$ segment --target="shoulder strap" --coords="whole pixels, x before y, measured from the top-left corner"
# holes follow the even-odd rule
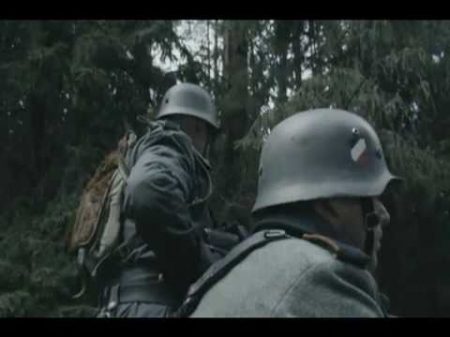
[[[194,311],[202,297],[210,287],[223,277],[235,266],[254,250],[274,241],[289,238],[285,231],[281,230],[266,230],[254,234],[249,238],[239,244],[228,253],[223,259],[219,260],[215,263],[194,283],[190,287],[184,302],[177,311],[175,316],[182,317],[187,317]]]
[[[198,196],[191,202],[190,206],[193,206],[204,203],[209,199],[212,194],[213,190],[211,177],[210,172],[210,168],[209,164],[205,158],[197,151],[195,147],[193,147],[193,152],[195,160],[203,171],[207,178],[207,190],[205,195],[203,196]]]
[[[370,257],[362,251],[362,250],[340,241],[334,239],[328,236],[323,235],[311,232],[305,232],[300,228],[288,225],[280,219],[263,219],[258,221],[257,228],[263,229],[273,227],[281,228],[286,230],[294,236],[310,242],[319,246],[329,251],[335,258],[344,262],[352,264],[360,268],[365,268],[370,261]]]
[[[301,237],[303,239],[322,247],[322,248],[326,249],[334,256],[338,259],[346,263],[352,264],[360,268],[365,268],[370,261],[370,257],[361,250],[351,246],[342,242],[336,241],[328,237],[322,235],[316,234],[305,234]]]

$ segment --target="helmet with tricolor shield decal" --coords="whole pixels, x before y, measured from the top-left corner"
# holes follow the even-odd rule
[[[295,114],[276,125],[268,137],[262,149],[260,160],[257,196],[252,212],[256,212],[268,207],[296,202],[326,198],[343,197],[373,197],[381,195],[390,182],[399,178],[393,175],[388,169],[380,141],[373,127],[363,118],[353,113],[337,109],[315,109]]]

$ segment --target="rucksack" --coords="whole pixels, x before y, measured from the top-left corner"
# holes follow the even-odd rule
[[[137,135],[129,130],[119,142],[117,149],[106,156],[86,186],[82,194],[76,214],[76,218],[70,230],[67,244],[69,252],[77,254],[77,266],[83,277],[83,286],[80,292],[74,298],[82,296],[86,289],[85,275],[95,279],[101,266],[119,247],[121,222],[120,216],[123,193],[129,173],[129,169],[126,162],[126,156],[136,144]]]
[[[87,184],[81,197],[74,224],[70,230],[68,238],[68,249],[70,253],[77,253],[77,266],[82,277],[83,285],[81,291],[72,297],[79,298],[85,293],[88,279],[95,279],[110,261],[125,262],[130,253],[130,247],[134,247],[139,238],[133,235],[128,241],[120,242],[121,222],[121,208],[124,189],[130,169],[127,165],[126,157],[136,144],[137,137],[134,132],[129,131],[120,141],[117,149],[105,157],[103,161]],[[206,174],[208,186],[204,196],[197,196],[190,202],[189,207],[196,207],[208,200],[212,192],[212,185],[211,178],[208,172],[208,164],[194,147],[193,152],[196,162]],[[180,130],[179,126],[168,120],[160,121],[153,123],[145,118],[137,119],[151,131],[161,128],[165,130]],[[198,222],[192,230],[204,225]],[[159,142],[159,138],[155,138],[154,143]]]

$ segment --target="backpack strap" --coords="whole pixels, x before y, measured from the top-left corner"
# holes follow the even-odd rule
[[[256,233],[246,240],[240,243],[234,248],[222,259],[214,263],[196,282],[192,284],[183,303],[173,316],[180,317],[188,317],[195,309],[203,296],[210,287],[223,277],[235,266],[253,251],[273,241],[289,238],[291,237],[282,230],[264,230]]]
[[[119,143],[118,169],[120,175],[125,183],[130,173],[130,169],[127,162],[127,156],[129,152],[135,145],[137,141],[137,136],[135,132],[131,130],[129,130],[123,140],[122,144]]]

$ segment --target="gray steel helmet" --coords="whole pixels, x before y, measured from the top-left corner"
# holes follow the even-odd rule
[[[387,166],[378,136],[370,124],[360,116],[342,110],[332,109],[317,109],[295,114],[278,124],[272,131],[262,149],[260,160],[258,188],[256,201],[252,211],[257,211],[267,207],[293,202],[336,197],[368,197],[381,195],[390,181],[399,178],[391,174]]]
[[[189,83],[182,83],[171,87],[164,96],[158,113],[156,117],[158,119],[170,115],[186,115],[196,117],[203,120],[216,129],[219,129],[219,122],[217,113],[211,97],[206,90],[196,85]]]

